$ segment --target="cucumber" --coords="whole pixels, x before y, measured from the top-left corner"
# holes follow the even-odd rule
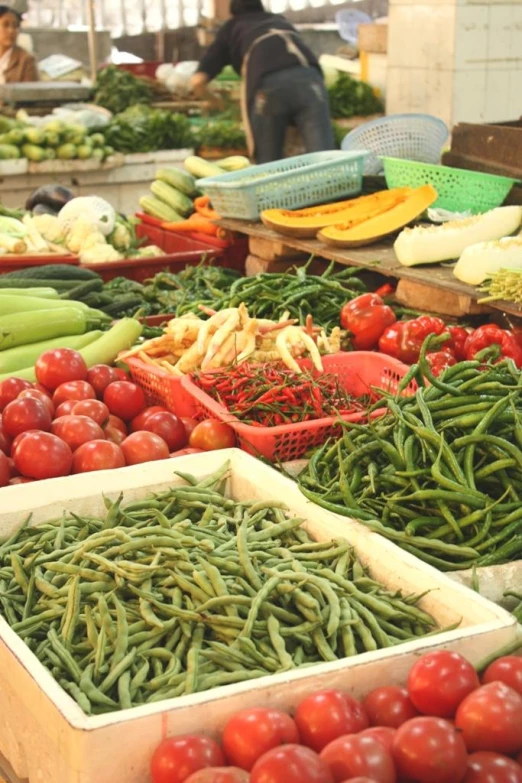
[[[85,268],[68,264],[51,264],[34,267],[29,267],[2,275],[2,278],[13,278],[22,279],[22,278],[51,280],[55,278],[58,280],[76,280],[78,281],[99,278],[98,274]]]
[[[42,310],[4,315],[0,315],[0,350],[4,350],[18,346],[30,344],[39,341],[72,335],[85,334],[87,321],[85,312],[73,307],[52,310]]]
[[[7,289],[2,289],[0,286],[0,296],[5,292],[10,296],[21,296],[34,297],[58,300],[60,295],[54,288],[42,287],[32,288],[17,288],[15,287]]]
[[[86,295],[95,292],[101,292],[103,289],[103,281],[100,279],[94,279],[92,280],[82,281],[76,286],[61,294],[61,299],[70,299],[83,301]]]
[[[15,373],[17,370],[29,367],[34,364],[41,354],[45,351],[56,348],[67,348],[78,350],[88,345],[93,342],[101,336],[102,332],[98,330],[93,330],[84,334],[61,337],[20,346],[8,349],[0,352],[0,374]]]
[[[73,289],[84,282],[92,282],[90,281],[64,280],[54,280],[23,278],[7,278],[7,275],[0,275],[0,293],[8,293],[13,289],[25,289],[29,290],[35,288],[49,288],[54,289],[58,292],[63,292]]]

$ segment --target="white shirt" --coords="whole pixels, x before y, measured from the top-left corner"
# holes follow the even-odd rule
[[[10,61],[13,53],[13,49],[11,48],[4,53],[0,58],[0,84],[5,84],[5,74],[9,67]]]

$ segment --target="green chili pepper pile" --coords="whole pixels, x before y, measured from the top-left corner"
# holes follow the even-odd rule
[[[425,378],[430,385],[420,386],[413,397],[387,397],[385,416],[364,427],[344,422],[342,439],[319,448],[299,478],[302,492],[320,505],[341,514],[356,518],[418,557],[442,570],[457,570],[503,563],[522,557],[522,375],[510,359],[489,366],[477,361],[465,361],[449,368],[438,378],[434,377],[426,360],[427,347],[446,338],[425,341],[419,364],[412,367],[402,384],[404,389],[413,377],[422,385]]]
[[[289,313],[289,317],[298,319],[299,323],[304,325],[308,314],[313,313],[314,322],[326,329],[339,325],[339,312],[344,304],[367,290],[365,285],[355,274],[361,270],[355,267],[346,268],[338,272],[333,272],[335,265],[333,261],[322,275],[307,274],[310,261],[306,266],[294,268],[283,273],[262,273],[252,277],[241,277],[231,285],[229,294],[213,305],[215,309],[235,307],[244,302],[250,314],[255,317],[278,320],[285,311]]]
[[[0,546],[0,602],[5,619],[86,713],[96,714],[136,706],[291,669],[306,664],[354,655],[425,635],[435,629],[434,619],[415,606],[419,597],[388,592],[366,573],[346,541],[313,542],[301,527],[302,520],[286,517],[282,505],[265,502],[235,502],[222,494],[229,467],[225,464],[216,474],[201,481],[184,473],[185,484],[134,502],[106,501],[106,518],[82,517],[72,513],[33,527],[23,526]]]

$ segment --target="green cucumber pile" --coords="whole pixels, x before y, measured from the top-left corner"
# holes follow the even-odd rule
[[[159,701],[390,646],[436,631],[434,619],[416,605],[420,597],[388,591],[368,574],[346,540],[313,541],[301,526],[303,520],[287,516],[282,503],[235,501],[223,494],[230,467],[226,465],[202,481],[191,475],[178,473],[185,483],[131,502],[105,500],[107,511],[102,517],[67,513],[34,527],[22,526],[0,546],[0,603],[4,618],[87,714],[105,713]]]
[[[90,271],[67,265],[48,265],[44,267],[35,267],[0,276],[0,382],[13,374],[28,381],[35,381],[34,363],[43,351],[59,347],[65,347],[77,350],[81,353],[89,367],[99,363],[112,363],[120,352],[132,346],[140,336],[142,328],[138,321],[131,318],[124,318],[111,327],[111,316],[79,300],[77,293],[70,295],[81,287],[85,289],[92,279]]]

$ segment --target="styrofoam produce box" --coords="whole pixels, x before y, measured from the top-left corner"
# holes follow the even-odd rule
[[[115,499],[122,490],[129,501],[179,482],[173,471],[180,470],[203,477],[217,470],[225,460],[231,459],[230,495],[237,499],[283,499],[292,514],[306,518],[308,532],[319,541],[342,536],[353,544],[360,559],[383,585],[409,593],[429,591],[420,604],[444,628],[462,619],[460,628],[384,650],[230,686],[102,716],[87,717],[0,616],[0,751],[21,781],[35,783],[147,783],[148,767],[153,750],[164,737],[191,732],[206,732],[218,736],[225,720],[236,711],[249,706],[270,705],[291,710],[304,695],[324,687],[339,687],[360,696],[379,684],[404,682],[408,670],[418,655],[429,649],[449,646],[475,661],[514,639],[517,631],[513,616],[354,522],[341,519],[306,500],[293,482],[244,452],[232,449],[125,468],[0,489],[0,536],[5,536],[17,528],[31,511],[33,525],[60,514],[65,509],[79,513],[104,511],[101,493]]]
[[[451,572],[451,578],[463,585],[470,586],[475,583],[480,594],[489,600],[511,609],[518,601],[512,597],[506,597],[505,593],[511,591],[522,595],[522,559],[504,564],[478,568],[474,571],[470,569],[459,571]]]

